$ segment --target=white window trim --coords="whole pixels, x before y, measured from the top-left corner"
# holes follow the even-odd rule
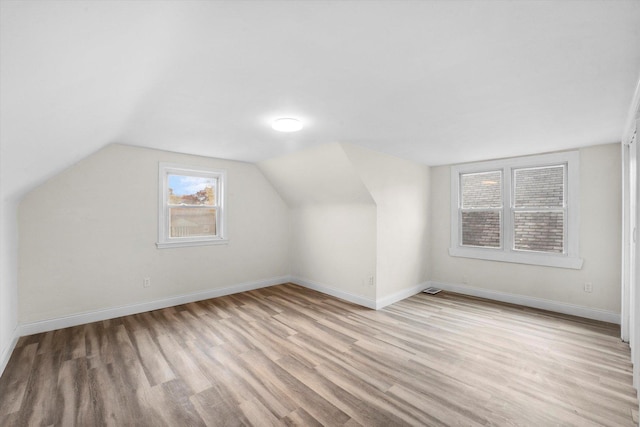
[[[451,245],[449,251],[451,256],[506,262],[576,269],[582,269],[583,260],[579,256],[580,195],[579,188],[579,151],[573,151],[531,156],[451,166]],[[565,163],[567,166],[567,183],[566,190],[567,219],[565,247],[564,253],[560,254],[514,250],[511,244],[513,237],[511,210],[511,200],[513,169],[556,165]],[[460,219],[460,174],[494,171],[501,170],[503,178],[502,185],[503,205],[501,227],[501,248],[491,248],[469,247],[461,245]]]
[[[228,240],[226,230],[226,170],[212,169],[204,167],[196,167],[170,163],[159,162],[159,192],[158,241],[156,245],[158,249],[169,248],[227,244]],[[216,228],[218,232],[217,236],[182,237],[176,238],[170,237],[168,233],[170,217],[167,197],[168,193],[168,176],[171,174],[201,176],[208,177],[213,177],[217,179],[217,184],[216,195],[218,200],[216,216],[217,223]]]

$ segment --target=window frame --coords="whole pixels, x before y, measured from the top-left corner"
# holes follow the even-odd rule
[[[451,166],[451,237],[449,253],[452,256],[506,262],[575,269],[582,269],[583,260],[579,256],[580,193],[579,184],[579,151],[564,152],[464,164]],[[565,176],[566,182],[564,190],[565,196],[564,202],[565,218],[563,253],[541,252],[515,249],[513,224],[515,212],[515,198],[514,173],[518,169],[555,166],[565,164]],[[461,174],[489,172],[502,171],[502,203],[501,240],[499,248],[492,247],[462,246],[461,210]]]
[[[158,207],[158,240],[155,245],[160,249],[167,248],[227,244],[228,240],[226,229],[226,187],[227,183],[225,170],[204,167],[183,165],[171,163],[159,162],[158,173],[159,180],[158,185],[159,190]],[[205,206],[201,208],[216,208],[216,235],[208,236],[171,237],[169,229],[170,225],[170,218],[168,198],[168,175],[196,176],[216,179],[216,197],[214,206]],[[200,207],[193,207],[194,210]]]

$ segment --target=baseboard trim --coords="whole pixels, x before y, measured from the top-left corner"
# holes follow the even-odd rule
[[[5,348],[4,348],[0,357],[0,377],[3,374],[5,369],[16,346],[19,338],[20,337],[19,332],[19,328],[20,327],[16,326],[13,331],[9,345]]]
[[[611,323],[620,324],[620,314],[610,311],[592,308],[533,297],[496,291],[478,288],[457,284],[432,281],[428,281],[428,285],[452,292],[520,305],[535,308],[607,322]]]
[[[20,336],[30,335],[78,325],[120,317],[174,306],[233,294],[289,282],[291,276],[280,276],[262,280],[243,283],[222,288],[180,295],[162,299],[140,303],[80,313],[62,317],[22,324],[18,327]]]
[[[376,300],[376,309],[380,309],[397,302],[410,297],[422,291],[429,286],[426,282],[415,286],[411,288],[405,289],[385,297]]]
[[[289,279],[290,282],[306,288],[310,289],[345,300],[349,302],[369,308],[376,309],[376,301],[371,299],[336,289],[321,283],[294,276]]]

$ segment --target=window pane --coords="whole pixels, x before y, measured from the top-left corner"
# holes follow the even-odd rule
[[[514,203],[516,208],[540,207],[564,207],[564,164],[559,166],[523,169],[518,169],[514,171],[515,192],[515,199]]]
[[[465,174],[461,174],[462,204],[462,208],[498,208],[502,207],[501,190],[501,171],[494,171],[492,172]]]
[[[212,208],[170,208],[170,237],[216,236],[216,209]]]
[[[170,205],[211,206],[215,206],[215,198],[216,178],[205,177],[178,175],[168,175],[168,201]]]
[[[514,248],[520,250],[524,250],[555,253],[563,253],[564,245],[564,214],[562,211],[544,212],[533,212],[521,211],[514,213]]]
[[[499,211],[462,211],[462,245],[485,247],[500,247],[501,216]]]

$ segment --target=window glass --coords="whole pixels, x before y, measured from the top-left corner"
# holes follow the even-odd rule
[[[554,166],[513,169],[513,176],[514,185],[513,244],[514,249],[540,252],[559,253],[564,253],[565,219],[564,211],[565,203],[565,165],[556,165]]]
[[[170,237],[216,236],[216,209],[204,208],[197,209],[185,208],[170,208]]]
[[[498,208],[502,207],[502,200],[501,193],[502,183],[501,171],[491,171],[493,172],[474,173],[461,175],[462,199],[462,208]]]
[[[558,166],[532,168],[514,169],[514,175],[515,189],[514,206],[517,208],[540,207],[564,207],[564,195],[565,165],[558,165]]]
[[[516,211],[514,214],[514,248],[518,250],[523,250],[556,253],[564,253],[564,212],[560,211],[537,212],[533,211]]]
[[[497,248],[501,246],[501,209],[503,205],[502,196],[502,170],[477,173],[460,174],[461,186],[461,217],[460,217],[462,232],[461,245],[468,246]]]
[[[498,211],[462,211],[462,245],[468,246],[489,247],[499,248],[501,244],[501,213]]]
[[[170,174],[168,177],[168,202],[170,205],[211,206],[215,206],[215,197],[216,179],[211,177],[205,177],[181,175],[176,175]]]

